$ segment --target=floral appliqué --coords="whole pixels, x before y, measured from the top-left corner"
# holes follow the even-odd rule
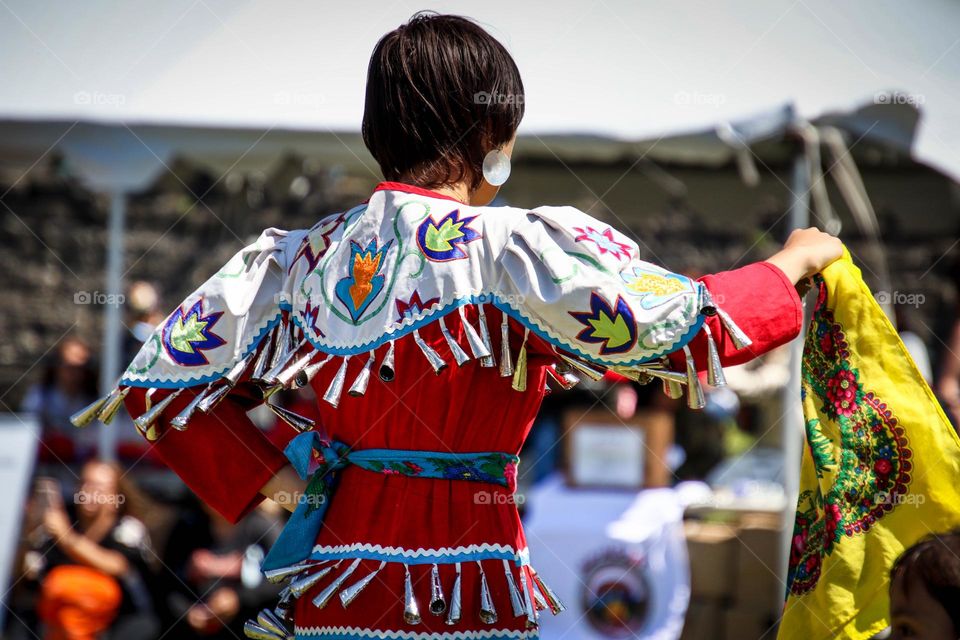
[[[802,377],[804,402],[816,402],[819,419],[807,420],[807,441],[817,475],[821,480],[817,489],[804,491],[800,494],[790,552],[788,583],[790,592],[797,596],[812,590],[819,580],[823,561],[844,538],[864,533],[900,502],[896,497],[907,493],[912,471],[912,453],[903,428],[886,404],[871,391],[864,389],[859,372],[851,363],[849,347],[843,328],[826,305],[825,284],[820,280],[820,294],[805,344]]]

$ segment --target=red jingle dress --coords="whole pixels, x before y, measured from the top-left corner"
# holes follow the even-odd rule
[[[693,281],[639,261],[636,244],[604,224],[572,209],[473,208],[427,190],[384,182],[365,204],[299,232],[267,231],[172,313],[126,372],[118,391],[163,460],[206,502],[236,522],[262,500],[259,490],[288,460],[245,415],[263,396],[264,368],[279,362],[269,350],[296,352],[287,364],[304,380],[303,364],[324,362],[309,380],[319,400],[319,431],[357,451],[372,449],[518,453],[533,423],[547,386],[569,381],[571,373],[591,373],[582,364],[662,377],[663,370],[681,373],[664,386],[675,389],[690,363],[699,371],[707,369],[711,349],[724,365],[741,363],[791,340],[799,331],[803,312],[794,286],[776,266],[761,262]],[[341,473],[309,558],[318,563],[292,579],[329,570],[274,618],[258,623],[251,633],[284,638],[265,624],[279,618],[297,638],[512,639],[537,637],[536,617],[550,594],[535,579],[512,491],[517,467],[506,466],[507,487],[488,482],[419,478],[409,464],[400,472],[387,465],[379,472],[348,465]],[[205,412],[188,406],[226,386],[221,399]],[[387,382],[378,374],[392,348],[394,376]],[[437,576],[444,610],[431,613]],[[370,576],[347,603],[343,591]],[[178,430],[170,420],[187,412],[190,420]],[[321,608],[313,603],[326,589],[330,598]],[[456,590],[460,612],[452,615]],[[410,616],[412,597],[419,616]]]

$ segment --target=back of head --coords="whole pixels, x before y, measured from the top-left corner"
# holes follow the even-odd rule
[[[413,16],[410,21],[384,36],[376,46],[369,63],[362,131],[364,142],[378,163],[387,180],[404,181],[428,188],[465,181],[474,189],[482,178],[482,162],[486,153],[505,144],[513,138],[524,112],[523,87],[519,72],[511,56],[499,42],[474,22],[463,17],[422,12]]]
[[[955,634],[960,632],[960,528],[950,532],[930,535],[906,550],[896,561],[891,570],[891,583],[898,583],[906,591],[921,585],[928,595],[945,610],[953,624]]]

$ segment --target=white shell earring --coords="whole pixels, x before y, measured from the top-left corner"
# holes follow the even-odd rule
[[[493,149],[487,153],[484,159],[482,169],[484,179],[493,186],[499,187],[507,181],[511,172],[511,164],[510,159],[504,152],[499,149]]]

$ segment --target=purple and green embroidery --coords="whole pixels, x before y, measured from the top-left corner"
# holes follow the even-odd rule
[[[223,311],[205,313],[203,308],[205,300],[202,296],[185,312],[182,306],[178,307],[165,322],[162,331],[162,342],[167,353],[173,361],[182,366],[201,366],[209,363],[204,351],[222,346],[227,343],[224,339],[213,332],[213,328],[222,315]]]
[[[874,393],[863,388],[858,370],[851,365],[849,348],[843,329],[826,305],[826,290],[821,278],[820,294],[805,344],[802,377],[802,394],[805,399],[811,395],[820,403],[819,412],[837,426],[837,443],[818,418],[806,422],[807,441],[818,478],[833,477],[825,494],[820,488],[804,491],[800,494],[791,547],[788,577],[788,591],[796,596],[813,590],[819,580],[823,561],[845,537],[852,537],[867,531],[898,503],[889,497],[906,494],[911,477],[912,455],[904,430],[886,404]]]
[[[597,293],[593,292],[590,299],[590,311],[582,312],[567,312],[576,320],[586,327],[575,336],[580,341],[593,344],[600,344],[600,354],[604,355],[628,352],[637,342],[637,325],[630,307],[620,295],[612,305]]]
[[[480,234],[469,226],[471,222],[475,220],[477,216],[472,216],[460,219],[460,209],[457,209],[444,216],[438,223],[428,216],[417,228],[417,243],[424,255],[431,261],[449,261],[465,258],[467,254],[463,245],[481,238]]]

